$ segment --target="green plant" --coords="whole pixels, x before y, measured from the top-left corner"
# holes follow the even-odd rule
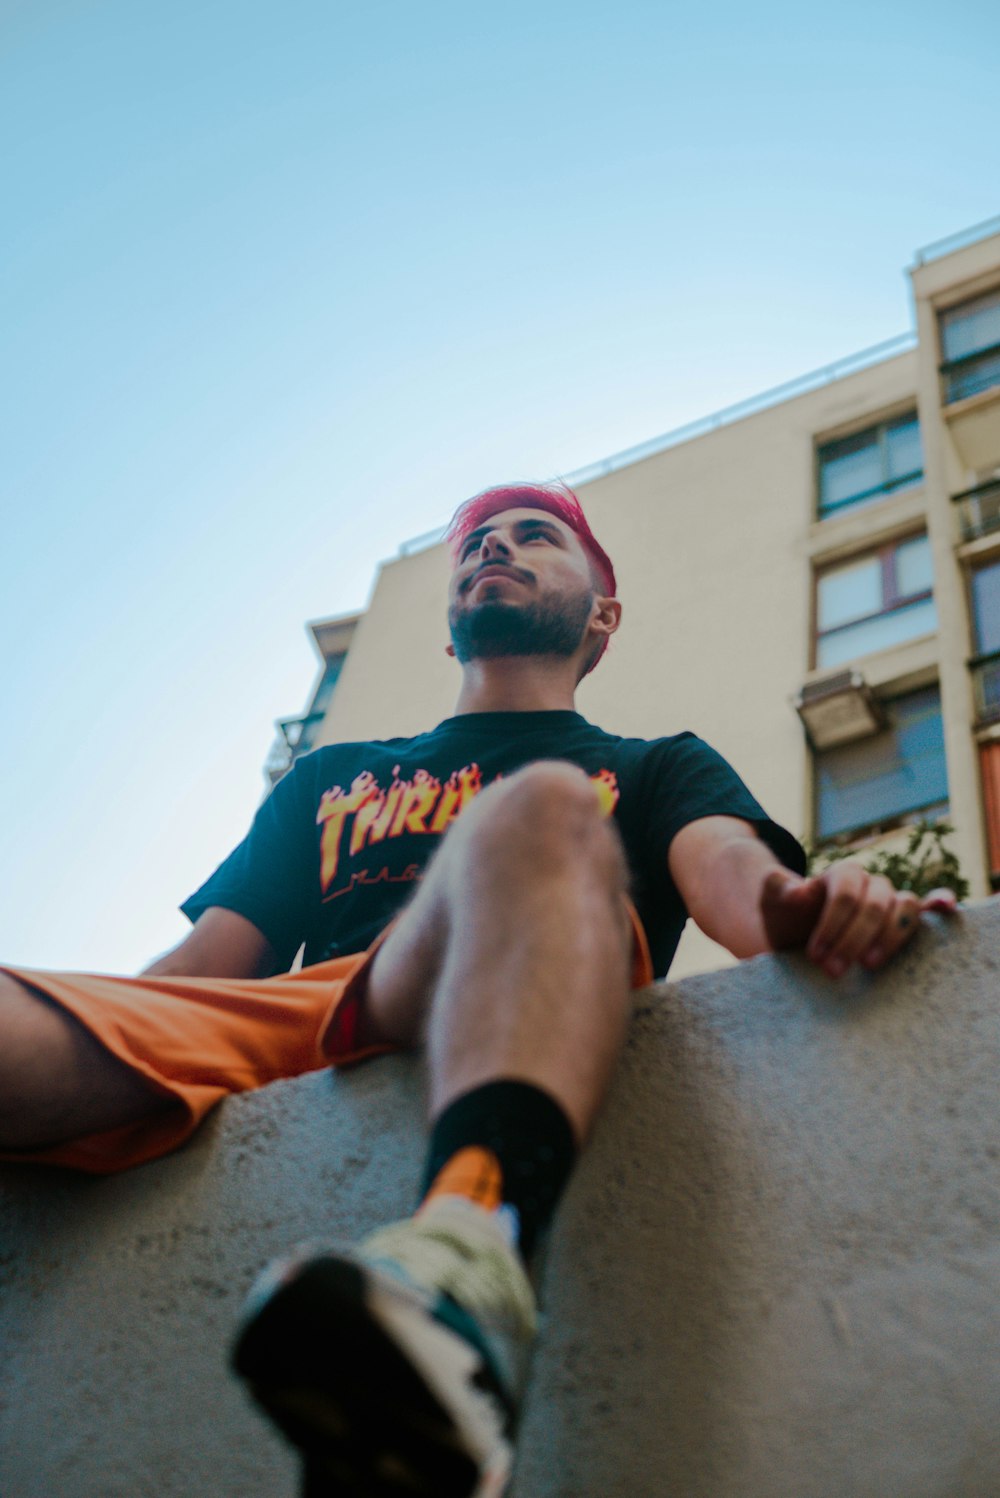
[[[807,850],[809,873],[820,873],[834,863],[846,858],[855,858],[868,873],[886,876],[897,889],[911,891],[921,898],[935,889],[946,888],[953,890],[960,901],[968,896],[970,888],[968,881],[962,875],[957,855],[944,845],[944,839],[955,830],[948,822],[920,820],[913,825],[904,849],[892,851],[882,850],[871,855],[868,859],[860,858],[850,848],[812,847]]]

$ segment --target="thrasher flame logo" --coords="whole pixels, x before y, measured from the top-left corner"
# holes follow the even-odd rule
[[[320,879],[324,894],[337,875],[345,828],[350,826],[349,857],[354,857],[366,847],[405,834],[442,834],[483,788],[480,767],[474,763],[452,773],[443,784],[423,768],[415,771],[412,780],[399,779],[399,766],[394,767],[392,784],[384,790],[370,771],[362,771],[346,790],[336,785],[322,794],[315,822],[322,827],[320,846]],[[619,798],[616,773],[603,769],[591,777],[604,816],[611,816]]]

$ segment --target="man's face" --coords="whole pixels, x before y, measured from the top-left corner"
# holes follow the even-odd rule
[[[455,656],[463,664],[469,660],[530,655],[573,656],[582,644],[594,605],[595,589],[589,558],[578,538],[566,524],[544,511],[525,508],[498,512],[469,535],[459,551],[449,590],[449,624]]]

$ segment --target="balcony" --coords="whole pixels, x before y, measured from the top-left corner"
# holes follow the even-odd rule
[[[969,664],[972,674],[977,726],[983,726],[1000,722],[1000,650],[971,659]]]
[[[942,410],[961,462],[968,470],[988,472],[1000,466],[1000,348],[997,349],[993,379],[987,380],[984,372],[980,370],[980,386],[977,393],[953,399],[951,403],[943,405]]]
[[[996,343],[943,363],[940,368],[944,383],[946,404],[951,404],[978,395],[1000,384],[1000,343]]]
[[[325,713],[320,711],[276,721],[277,736],[265,762],[264,771],[272,785],[282,778],[291,767],[295,759],[310,748],[317,725],[323,721]]]
[[[963,541],[974,540],[1000,529],[1000,477],[953,496],[953,502],[960,506],[959,514]]]

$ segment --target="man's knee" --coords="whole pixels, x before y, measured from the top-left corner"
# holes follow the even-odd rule
[[[603,875],[613,884],[624,886],[627,879],[625,860],[619,836],[591,778],[581,768],[561,760],[533,763],[490,787],[472,809],[479,814],[469,818],[466,830],[477,851],[495,858],[500,854],[530,866],[568,859],[589,873]]]

